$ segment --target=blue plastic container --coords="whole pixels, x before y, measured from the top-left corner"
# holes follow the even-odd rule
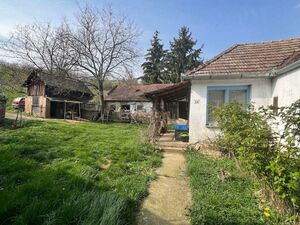
[[[178,124],[176,125],[175,126],[175,130],[180,131],[188,131],[189,128],[188,125]]]

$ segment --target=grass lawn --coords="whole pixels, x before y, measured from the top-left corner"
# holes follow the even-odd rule
[[[192,151],[187,152],[187,170],[190,177],[190,182],[193,198],[193,202],[190,211],[191,220],[193,225],[253,225],[264,224],[261,219],[261,213],[258,207],[258,200],[254,194],[256,190],[252,181],[237,169],[234,161],[227,159],[216,159],[205,156]],[[223,169],[231,174],[223,183],[218,177],[218,170]]]
[[[140,202],[147,194],[147,187],[151,179],[155,178],[154,168],[161,164],[161,153],[149,145],[140,142],[141,132],[146,128],[142,126],[126,124],[108,124],[82,123],[72,124],[61,121],[26,121],[25,128],[14,130],[8,128],[0,128],[0,225],[7,225],[11,224],[60,225],[76,224],[93,225],[106,225],[133,224],[135,213]],[[9,125],[12,121],[6,121]]]

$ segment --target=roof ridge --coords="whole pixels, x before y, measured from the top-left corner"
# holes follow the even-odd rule
[[[269,41],[265,41],[251,42],[243,42],[236,44],[239,45],[246,45],[261,44],[273,43],[280,42],[284,42],[296,40],[300,40],[300,36],[296,37],[295,37],[287,39],[282,39]]]

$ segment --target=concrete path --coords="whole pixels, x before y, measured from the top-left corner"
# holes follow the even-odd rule
[[[181,153],[169,152],[165,152],[162,165],[157,171],[159,178],[151,183],[149,190],[149,196],[145,200],[142,206],[141,212],[138,216],[138,225],[190,225],[189,221],[186,215],[187,213],[187,208],[191,201],[191,192],[188,185],[188,180],[185,174],[185,156]]]

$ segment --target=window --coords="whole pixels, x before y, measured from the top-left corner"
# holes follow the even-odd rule
[[[207,98],[207,125],[212,126],[216,126],[215,121],[212,114],[213,114],[213,110],[217,107],[221,106],[225,103],[230,102],[236,102],[240,104],[246,109],[247,106],[249,102],[250,96],[250,86],[223,86],[221,87],[217,86],[215,87],[208,87]]]
[[[130,112],[130,105],[121,105],[121,111],[124,112]]]
[[[137,111],[142,111],[143,109],[143,105],[137,105]]]
[[[32,96],[32,106],[39,106],[39,96]]]
[[[116,106],[117,105],[114,104],[110,105],[110,111],[116,111]]]

